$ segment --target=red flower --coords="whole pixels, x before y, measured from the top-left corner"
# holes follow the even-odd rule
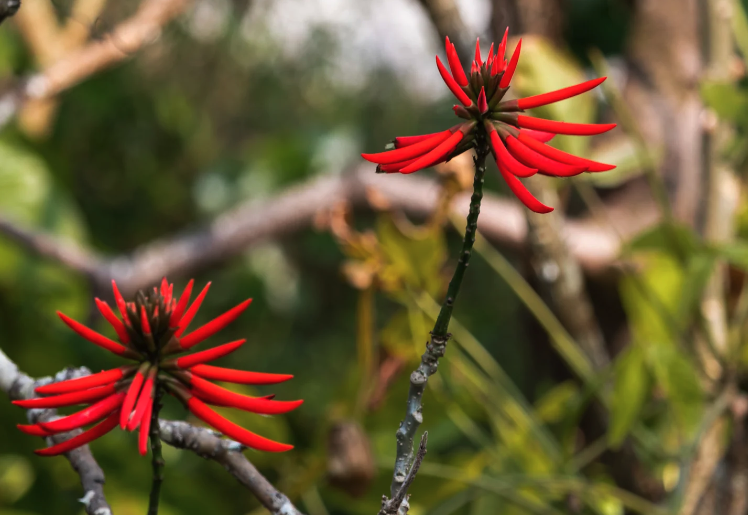
[[[546,105],[576,96],[592,89],[604,81],[604,77],[552,92],[517,100],[502,100],[508,90],[519,59],[521,44],[520,40],[510,60],[505,59],[508,29],[495,55],[493,43],[486,61],[482,62],[478,42],[469,78],[465,74],[453,44],[446,38],[446,52],[451,75],[437,55],[436,63],[443,80],[462,105],[455,105],[453,109],[456,115],[465,121],[445,131],[419,136],[396,137],[394,141],[394,149],[377,154],[361,154],[364,159],[377,164],[377,173],[411,173],[448,160],[474,147],[479,140],[489,144],[501,174],[514,194],[531,210],[543,213],[553,211],[533,197],[517,177],[528,177],[537,173],[559,177],[567,177],[586,172],[610,171],[614,166],[587,160],[558,150],[544,144],[557,134],[580,135],[600,134],[614,128],[616,124],[583,124],[559,122],[540,119],[522,114],[525,110]]]
[[[250,372],[217,367],[204,364],[232,352],[244,344],[245,339],[175,358],[167,357],[185,351],[207,339],[236,319],[251,304],[251,298],[199,328],[182,336],[201,304],[209,287],[209,282],[188,309],[193,283],[191,279],[178,301],[172,296],[173,286],[163,279],[160,287],[147,294],[139,293],[134,302],[126,303],[113,280],[115,300],[122,319],[116,316],[106,302],[95,299],[99,310],[118,335],[119,344],[59,312],[61,319],[80,336],[97,345],[136,363],[75,379],[38,387],[35,391],[43,397],[13,402],[27,409],[52,408],[82,404],[90,404],[76,413],[48,422],[17,426],[24,433],[43,437],[80,428],[98,422],[95,426],[62,443],[35,452],[40,455],[49,456],[62,454],[90,442],[118,426],[131,432],[140,427],[139,452],[145,456],[156,388],[161,388],[176,397],[196,416],[219,431],[248,447],[271,452],[287,451],[294,447],[261,437],[229,421],[216,413],[208,405],[232,407],[255,413],[268,415],[286,413],[298,407],[303,401],[275,401],[272,395],[259,398],[238,394],[209,382],[209,379],[241,384],[275,384],[291,379],[291,375]]]

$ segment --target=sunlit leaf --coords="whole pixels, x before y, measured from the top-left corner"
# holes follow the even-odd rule
[[[615,366],[615,374],[614,387],[610,411],[610,424],[608,432],[608,439],[612,447],[617,447],[622,443],[637,420],[646,401],[651,387],[651,380],[646,367],[644,351],[638,345],[630,345],[617,359]]]

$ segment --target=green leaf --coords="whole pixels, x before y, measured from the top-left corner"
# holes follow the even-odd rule
[[[682,253],[691,253],[703,249],[703,246],[695,232],[687,226],[670,224],[663,222],[648,229],[632,239],[624,248],[624,252],[629,252],[647,250],[665,251],[677,256]]]
[[[571,412],[574,401],[579,392],[578,386],[573,381],[567,381],[555,386],[536,401],[535,410],[537,415],[543,422],[550,423],[559,422]]]
[[[622,443],[637,420],[646,401],[651,387],[651,380],[645,366],[645,353],[638,345],[630,345],[617,359],[615,365],[615,377],[613,395],[611,400],[610,417],[610,424],[608,434],[610,445],[615,448]]]
[[[733,82],[706,82],[701,85],[701,91],[702,97],[705,103],[716,112],[719,117],[729,121],[743,125],[746,125],[746,111],[748,108],[748,93],[739,89]]]
[[[14,455],[0,456],[0,505],[5,504],[11,504],[18,500],[29,490],[35,479],[34,471],[29,462],[25,457]]]

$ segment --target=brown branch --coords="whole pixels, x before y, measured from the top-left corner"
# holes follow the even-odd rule
[[[27,99],[41,99],[50,98],[75,85],[94,74],[121,62],[143,47],[157,40],[163,27],[185,9],[189,0],[144,0],[135,14],[120,24],[108,35],[102,39],[94,41],[50,66],[43,71],[23,80],[19,87],[13,89],[0,97],[0,127],[4,126],[16,113]]]
[[[107,257],[82,248],[68,241],[24,228],[0,215],[0,232],[34,254],[62,264],[89,277],[98,289],[105,290],[115,278],[125,292],[132,293],[157,281],[164,276],[183,275],[235,256],[264,241],[283,237],[309,227],[318,211],[342,201],[358,206],[367,206],[367,192],[374,188],[392,207],[419,218],[429,216],[438,206],[441,188],[435,180],[414,176],[393,176],[382,182],[368,165],[357,171],[339,176],[325,175],[293,187],[261,203],[252,202],[241,205],[218,217],[207,227],[155,241],[138,248],[130,255]],[[600,274],[615,266],[621,243],[615,230],[591,220],[568,220],[561,234],[570,251],[587,273]],[[483,202],[479,229],[488,239],[516,250],[524,250],[527,235],[527,226],[522,208],[518,202],[487,194]],[[628,207],[612,207],[618,224],[617,229],[624,237],[632,235],[657,222],[656,210],[639,204]],[[451,206],[451,211],[462,217],[466,215],[469,202],[468,193],[455,196]]]
[[[273,515],[302,515],[286,496],[275,488],[254,466],[241,452],[245,448],[240,444],[232,440],[221,438],[220,435],[208,429],[196,427],[182,421],[161,420],[159,420],[162,441],[176,448],[191,450],[203,458],[213,460],[221,465],[256,497],[264,507],[268,509]]]

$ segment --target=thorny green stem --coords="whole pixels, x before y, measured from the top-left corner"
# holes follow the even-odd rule
[[[474,159],[475,172],[473,189],[462,248],[456,268],[448,287],[447,294],[431,334],[431,338],[421,359],[421,365],[411,374],[406,413],[396,434],[397,446],[396,460],[391,487],[391,494],[393,498],[397,495],[404,483],[414,458],[413,442],[415,434],[423,419],[421,399],[429,377],[437,371],[439,357],[443,357],[450,336],[447,332],[455,301],[460,289],[472,252],[483,193],[486,158],[490,151],[485,132],[481,131],[476,136],[476,155]]]
[[[163,389],[161,385],[157,384],[153,404],[150,429],[150,441],[152,456],[152,464],[153,474],[152,485],[149,500],[149,505],[147,515],[158,515],[159,500],[161,485],[163,481],[163,470],[165,463],[161,453],[162,448],[160,436],[159,423],[159,415],[163,393]]]

